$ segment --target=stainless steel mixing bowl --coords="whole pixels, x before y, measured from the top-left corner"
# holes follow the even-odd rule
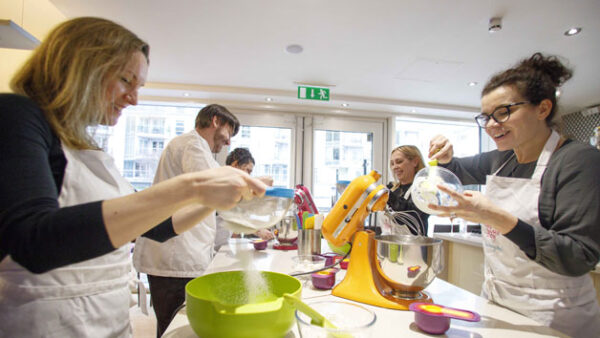
[[[443,268],[442,245],[442,240],[422,236],[385,235],[376,237],[377,247],[377,256],[380,264],[380,272],[392,288],[390,295],[402,299],[413,299],[422,297],[420,292],[429,285]]]
[[[294,224],[295,216],[292,214],[288,214],[281,219],[275,226],[277,240],[281,243],[292,243],[296,242],[298,235],[297,229],[294,229]]]

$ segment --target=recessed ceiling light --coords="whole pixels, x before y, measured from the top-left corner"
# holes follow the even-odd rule
[[[489,20],[488,31],[488,32],[493,33],[500,31],[502,29],[502,25],[501,18],[497,17],[494,17]]]
[[[285,47],[286,52],[293,54],[297,54],[302,53],[303,49],[304,48],[300,45],[296,44],[292,44]]]
[[[274,100],[270,97],[266,97],[265,100],[265,101],[270,102]]]
[[[573,27],[564,32],[565,37],[566,36],[572,36],[576,35],[580,33],[582,29],[581,27]]]
[[[347,103],[342,103],[341,106],[343,107],[347,107],[350,105]]]
[[[412,109],[411,112],[411,113],[415,113],[418,111],[416,109]]]
[[[468,86],[472,87],[477,85],[478,83],[473,81],[471,82],[470,83],[469,81]]]
[[[187,92],[184,92],[183,95],[184,97],[188,97],[191,95]]]
[[[560,89],[556,89],[555,95],[557,96],[555,97],[559,97],[561,94],[561,90]]]

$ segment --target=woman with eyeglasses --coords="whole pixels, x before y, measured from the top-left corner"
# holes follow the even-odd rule
[[[536,53],[515,66],[493,76],[483,89],[481,101],[482,113],[475,118],[477,122],[496,143],[497,150],[465,158],[453,158],[453,149],[447,138],[438,135],[430,141],[430,156],[455,173],[466,184],[486,184],[485,194],[472,190],[460,194],[440,186],[441,190],[448,192],[459,204],[453,207],[430,207],[451,216],[482,224],[485,259],[485,279],[482,292],[488,299],[574,337],[598,337],[600,333],[600,309],[589,272],[595,268],[600,256],[600,152],[589,145],[577,142],[560,135],[554,128],[552,121],[557,109],[556,90],[573,75],[556,57]]]

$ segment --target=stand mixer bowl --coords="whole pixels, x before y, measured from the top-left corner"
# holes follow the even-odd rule
[[[377,244],[377,256],[379,260],[379,268],[381,274],[392,288],[389,295],[401,299],[418,299],[422,297],[421,291],[427,287],[443,269],[442,245],[442,240],[428,237],[418,236],[396,235],[384,235],[375,237]]]
[[[276,237],[279,242],[283,244],[288,244],[295,243],[297,239],[298,235],[297,229],[294,229],[294,221],[295,217],[291,214],[288,214],[281,219],[275,226],[276,233]]]

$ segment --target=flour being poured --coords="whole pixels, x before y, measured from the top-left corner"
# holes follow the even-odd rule
[[[273,300],[277,297],[270,292],[268,283],[267,282],[260,271],[256,269],[252,262],[252,254],[246,250],[241,250],[236,253],[237,258],[241,261],[243,269],[243,276],[247,294],[247,302],[248,304]]]

